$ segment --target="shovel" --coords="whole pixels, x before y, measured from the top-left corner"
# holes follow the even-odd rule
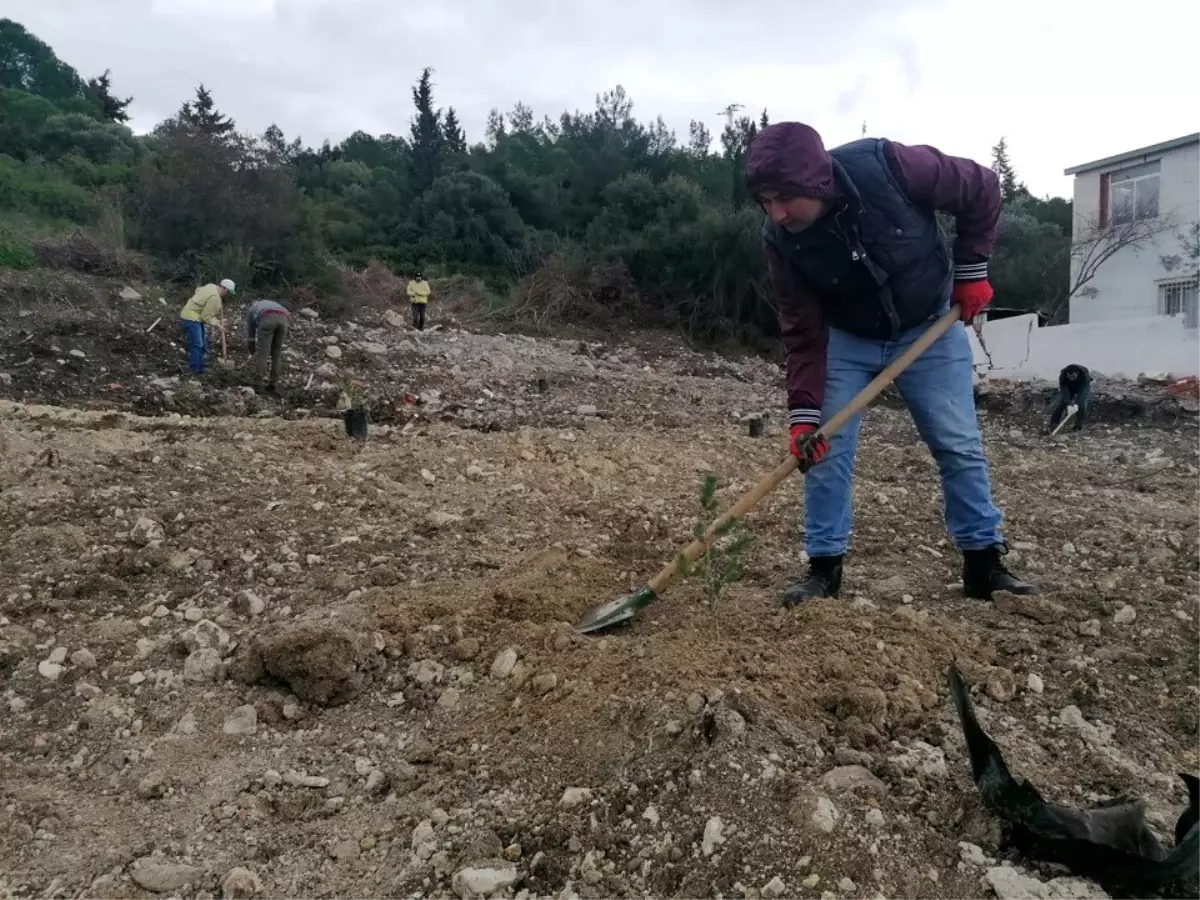
[[[1051,436],[1056,435],[1078,411],[1078,406],[1075,404],[1070,404],[1066,409],[1064,417],[1051,433]]]
[[[936,340],[961,318],[961,309],[954,305],[878,375],[845,407],[819,429],[818,434],[828,438],[866,407]],[[660,570],[645,587],[633,594],[598,606],[586,613],[576,626],[577,632],[586,633],[600,631],[631,619],[666,589],[677,573],[677,557]],[[787,459],[766,476],[735,504],[710,525],[703,536],[696,539],[682,551],[682,556],[692,564],[708,550],[728,520],[742,518],[789,476],[798,466],[798,459],[790,453]]]

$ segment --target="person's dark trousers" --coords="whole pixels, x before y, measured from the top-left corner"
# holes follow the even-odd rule
[[[414,326],[419,330],[423,330],[425,325],[426,304],[412,303],[412,317]]]
[[[282,354],[283,346],[289,330],[289,320],[283,315],[267,313],[261,317],[257,327],[256,342],[256,374],[259,380],[263,379],[269,365],[269,377],[267,384],[272,387],[277,385],[281,371]]]

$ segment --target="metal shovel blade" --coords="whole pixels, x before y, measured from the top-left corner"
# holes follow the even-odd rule
[[[603,630],[632,619],[638,611],[654,600],[656,594],[648,585],[634,594],[597,606],[584,615],[576,625],[576,632],[587,633]]]

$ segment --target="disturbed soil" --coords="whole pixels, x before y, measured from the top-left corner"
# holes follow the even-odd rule
[[[855,483],[856,524],[843,597],[781,611],[777,597],[802,566],[799,479],[765,500],[750,518],[745,577],[717,597],[685,578],[622,631],[582,637],[570,627],[588,608],[637,588],[692,535],[701,478],[714,473],[726,506],[781,459],[780,370],[766,360],[716,358],[657,335],[568,342],[465,330],[448,321],[417,335],[395,313],[334,324],[298,315],[281,396],[258,395],[246,369],[214,367],[204,380],[183,379],[174,300],[118,299],[120,284],[8,274],[0,302],[0,897],[298,896],[499,897],[875,897],[1104,896],[1098,887],[1018,856],[978,798],[945,682],[951,660],[976,684],[978,713],[1015,771],[1067,806],[1141,795],[1166,843],[1185,799],[1176,773],[1198,770],[1197,446],[1194,408],[1149,386],[1100,384],[1095,422],[1084,432],[1041,437],[1050,386],[985,385],[979,413],[1016,570],[1042,585],[1037,601],[963,599],[956,553],[944,535],[937,471],[906,414],[889,399],[867,414]],[[371,439],[349,441],[338,414],[340,375],[361,378],[371,399]],[[766,435],[750,437],[746,417],[763,415]]]

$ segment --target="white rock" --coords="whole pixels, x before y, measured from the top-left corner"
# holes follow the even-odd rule
[[[225,676],[225,667],[220,654],[217,650],[210,648],[203,648],[193,651],[185,660],[183,666],[183,677],[185,681],[196,683],[213,682],[218,682],[223,680]]]
[[[1043,882],[1009,866],[999,866],[988,869],[981,880],[983,885],[990,888],[1000,900],[1070,900],[1105,900],[1109,895],[1092,883],[1079,878],[1056,878],[1048,882]]]
[[[201,870],[192,866],[170,863],[148,858],[144,858],[136,861],[130,870],[130,876],[136,884],[146,890],[156,893],[172,893],[192,882],[201,875]]]
[[[1101,637],[1101,624],[1099,620],[1095,619],[1091,619],[1078,624],[1078,631],[1081,636],[1097,637]]]
[[[512,886],[516,882],[518,875],[515,866],[506,866],[502,867],[473,867],[460,870],[452,877],[452,886],[457,895],[464,900],[489,897]]]
[[[779,876],[775,876],[761,888],[760,895],[768,900],[776,900],[787,893],[787,889],[785,883]]]
[[[97,666],[97,661],[93,653],[85,648],[80,648],[70,655],[70,659],[72,663],[82,669],[93,669]]]
[[[572,787],[566,789],[560,800],[560,806],[567,808],[572,808],[580,805],[592,799],[593,793],[590,788],[582,787]]]
[[[824,797],[818,797],[810,818],[812,825],[820,832],[826,834],[832,833],[840,816],[839,811],[829,799]]]
[[[235,610],[240,614],[247,617],[254,617],[260,615],[265,609],[265,603],[254,591],[248,590],[243,590],[238,592],[235,598],[234,605]]]
[[[1044,690],[1044,683],[1041,677],[1034,673],[1030,673],[1027,680],[1027,688],[1033,693],[1038,694],[1042,694]]]
[[[53,662],[48,659],[40,661],[37,668],[38,673],[43,677],[51,681],[57,681],[63,673],[64,668],[61,664]]]
[[[982,867],[987,866],[991,861],[984,853],[981,847],[975,844],[968,842],[959,842],[958,845],[961,860],[967,864]]]
[[[230,870],[222,882],[222,893],[224,900],[249,900],[260,893],[263,887],[261,881],[255,872],[243,867],[237,867]]]
[[[490,670],[492,677],[500,679],[507,678],[512,672],[517,662],[518,657],[516,650],[510,647],[499,653],[494,660]]]
[[[1123,605],[1113,616],[1113,622],[1117,625],[1126,625],[1131,623],[1137,618],[1137,611],[1133,606],[1127,605]]]
[[[873,827],[880,828],[885,826],[885,818],[883,812],[877,808],[869,808],[865,815],[865,821]]]
[[[340,359],[343,356],[341,348],[332,344],[325,347],[325,354],[329,359],[336,360]]]
[[[442,708],[448,710],[454,710],[458,708],[461,700],[461,692],[457,689],[453,687],[447,687],[438,698],[437,705]]]
[[[136,301],[141,299],[141,295],[139,292],[128,286],[124,286],[118,293],[118,297],[123,300],[130,301]]]
[[[299,310],[299,315],[312,320],[317,320],[320,316],[317,310],[307,307],[306,307]]]
[[[327,787],[331,781],[326,777],[322,776],[313,776],[290,770],[282,776],[284,782],[290,786],[320,789]]]
[[[435,840],[435,830],[431,820],[423,820],[414,828],[411,837],[411,846],[414,850],[430,842]]]
[[[853,880],[847,877],[843,877],[837,882],[838,889],[844,893],[852,893],[857,890],[857,886]]]
[[[204,619],[205,614],[203,609],[199,607],[190,607],[183,612],[185,621],[192,623],[197,623]]]
[[[707,822],[704,829],[701,845],[704,856],[709,857],[713,855],[719,845],[725,842],[722,832],[724,827],[722,820],[718,817],[712,817]]]
[[[598,409],[595,405],[587,404],[577,406],[576,414],[581,417],[594,417],[598,415]]]
[[[387,348],[384,344],[376,342],[366,342],[361,345],[364,351],[373,355],[381,355],[387,353]]]
[[[915,740],[903,753],[892,758],[893,764],[903,772],[915,772],[926,777],[935,778],[945,778],[948,774],[943,750],[939,747],[935,747],[923,741]]]
[[[242,736],[255,734],[257,730],[257,715],[255,707],[251,705],[243,705],[232,711],[226,718],[223,725],[223,733],[227,735]]]
[[[139,517],[130,532],[129,541],[138,546],[146,546],[153,542],[159,542],[165,540],[165,530],[161,524],[147,517]]]
[[[172,728],[173,733],[186,736],[195,734],[197,727],[197,722],[194,713],[190,711],[185,712]]]

